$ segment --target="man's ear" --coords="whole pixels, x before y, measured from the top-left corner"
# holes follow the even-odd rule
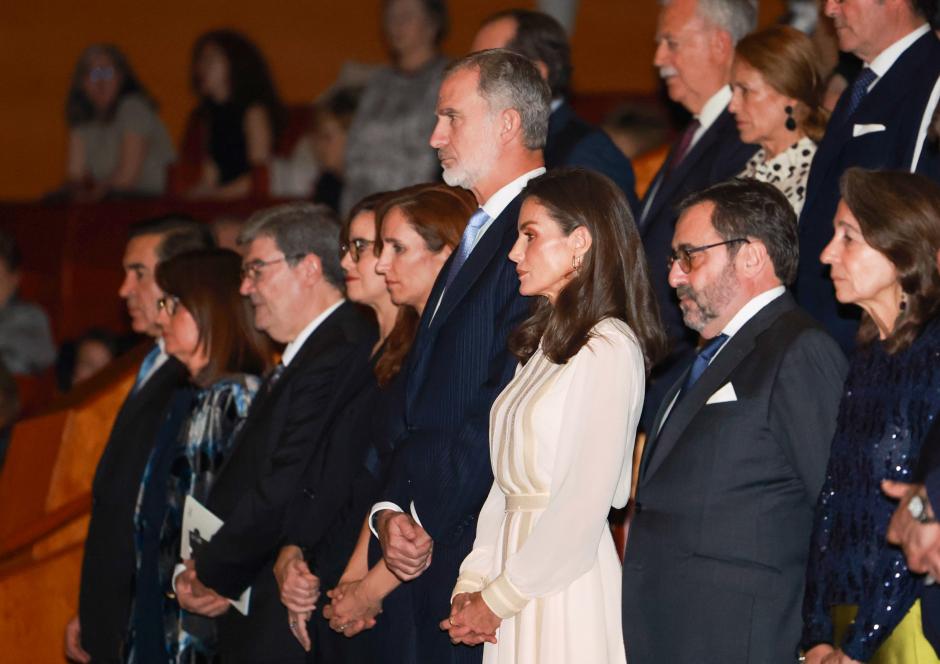
[[[300,261],[296,268],[301,270],[304,281],[312,285],[319,281],[322,277],[322,263],[319,257],[313,253],[307,253]]]
[[[499,135],[502,143],[507,144],[519,137],[522,131],[522,122],[520,113],[515,109],[509,108],[500,112],[499,117]]]
[[[533,63],[536,67],[542,79],[548,82],[548,76],[549,72],[547,64],[541,60],[534,60]]]
[[[753,277],[758,275],[770,262],[770,258],[765,244],[761,240],[751,239],[749,243],[743,244],[739,250],[737,260],[738,264],[744,271],[746,275]]]
[[[710,51],[715,62],[727,63],[730,68],[734,55],[734,45],[730,33],[722,29],[715,28],[711,30],[709,38],[709,45]]]

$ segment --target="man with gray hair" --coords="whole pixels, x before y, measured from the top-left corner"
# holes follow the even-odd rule
[[[509,334],[529,312],[528,300],[520,295],[515,266],[507,257],[516,239],[521,192],[529,180],[545,172],[542,155],[549,115],[550,90],[529,59],[509,51],[497,49],[474,53],[450,65],[441,87],[436,110],[438,121],[429,143],[437,149],[446,183],[472,191],[481,206],[471,218],[457,248],[442,269],[432,291],[409,356],[405,403],[407,437],[400,443],[382,500],[374,506],[369,520],[380,541],[386,566],[405,583],[392,593],[378,620],[412,624],[413,639],[403,637],[385,640],[401,644],[394,660],[437,663],[480,662],[483,648],[453,645],[438,624],[450,614],[451,594],[460,564],[473,546],[476,518],[493,481],[489,457],[488,424],[491,404],[512,376],[517,363],[506,347]],[[413,597],[412,606],[395,598],[403,594]],[[481,595],[477,590],[461,597]]]
[[[647,394],[642,425],[646,430],[666,390],[690,362],[697,339],[683,324],[675,296],[668,287],[666,265],[677,217],[674,206],[687,195],[740,173],[757,147],[741,143],[734,119],[727,109],[731,96],[729,84],[735,44],[756,26],[756,0],[664,0],[659,17],[656,37],[657,45],[654,62],[666,84],[670,98],[685,107],[693,117],[657,174],[640,204],[639,228],[650,265],[650,274],[671,346],[670,356],[655,369]]]
[[[370,352],[377,338],[374,323],[344,299],[344,283],[339,261],[339,223],[326,207],[296,202],[259,212],[248,221],[238,240],[244,248],[242,294],[251,300],[256,327],[278,342],[286,344],[279,364],[264,382],[233,445],[234,451],[213,485],[207,507],[225,523],[210,542],[203,545],[174,584],[182,608],[208,616],[223,615],[219,623],[219,649],[224,662],[304,662],[306,653],[292,634],[300,625],[288,622],[272,570],[281,542],[285,512],[312,457],[319,452],[330,424],[344,406],[346,393],[336,387],[354,375],[368,375]],[[252,590],[248,616],[229,609],[229,598],[237,599],[249,586]]]

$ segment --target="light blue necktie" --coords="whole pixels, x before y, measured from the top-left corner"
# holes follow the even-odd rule
[[[155,345],[149,353],[145,357],[139,369],[132,392],[138,391],[146,381],[149,376],[154,365],[161,354],[161,350],[159,345]]]
[[[473,214],[464,230],[460,243],[457,249],[457,254],[450,266],[445,285],[445,290],[449,287],[474,248],[478,234],[482,228],[490,219],[489,215],[482,208],[478,208],[478,210]]]

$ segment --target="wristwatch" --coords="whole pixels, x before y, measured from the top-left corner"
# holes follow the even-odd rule
[[[930,516],[928,510],[929,503],[924,497],[919,494],[915,494],[909,499],[907,507],[909,512],[914,519],[921,523],[931,523],[937,520]]]

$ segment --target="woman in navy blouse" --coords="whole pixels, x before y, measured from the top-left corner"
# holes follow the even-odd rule
[[[834,236],[820,257],[829,266],[838,301],[863,308],[856,349],[844,390],[826,478],[818,503],[807,575],[803,642],[808,662],[938,662],[936,655],[922,633],[918,596],[925,580],[908,570],[902,551],[886,542],[885,535],[895,503],[880,491],[882,479],[910,482],[926,434],[940,410],[940,283],[934,260],[940,247],[940,187],[925,178],[907,173],[875,172],[854,168],[847,171],[840,182],[842,197],[834,219]]]

